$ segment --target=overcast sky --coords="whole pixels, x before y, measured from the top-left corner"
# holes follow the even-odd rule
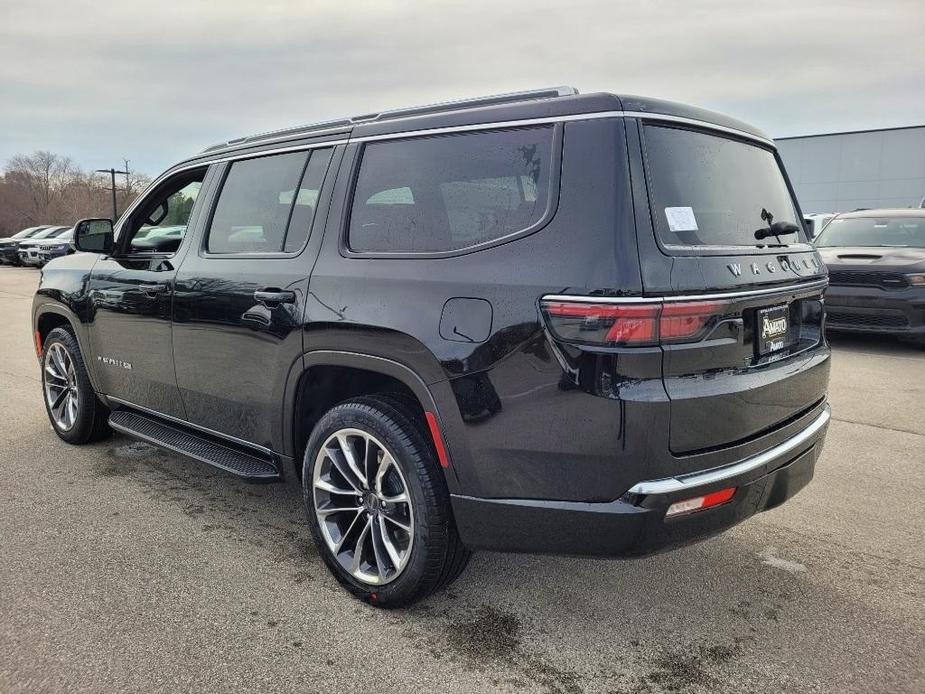
[[[595,0],[564,2],[504,0],[460,0],[456,2],[263,0],[256,2],[143,0],[92,1],[0,0],[0,166],[11,154],[46,149],[71,156],[84,168],[110,167],[129,157],[132,167],[151,175],[211,143],[240,135],[383,109],[567,83],[583,92],[610,91],[668,98],[726,112],[780,136],[925,123],[925,3],[921,0],[812,0],[749,2],[745,0]]]

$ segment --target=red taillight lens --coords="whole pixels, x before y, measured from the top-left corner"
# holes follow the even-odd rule
[[[703,301],[704,302],[687,302],[667,303],[663,305],[659,324],[660,332],[660,338],[664,341],[680,340],[689,339],[698,335],[712,318],[720,311],[724,303]]]
[[[657,344],[661,342],[680,342],[692,340],[700,336],[713,318],[721,313],[724,303],[717,301],[631,303],[599,303],[544,299],[541,306],[548,324],[557,337],[567,341],[590,343],[640,346]]]
[[[540,303],[552,330],[557,336],[570,341],[632,345],[656,344],[657,340],[657,324],[660,304],[615,304],[544,300]]]

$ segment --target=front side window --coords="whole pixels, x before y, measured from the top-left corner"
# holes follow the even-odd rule
[[[781,170],[773,153],[763,147],[716,135],[667,126],[645,125],[646,162],[653,221],[659,240],[666,246],[751,246],[776,242],[775,237],[762,241],[755,239],[755,231],[769,226],[762,218],[762,209],[771,214],[774,222],[789,222],[801,227]],[[798,239],[793,236],[782,237],[782,242],[806,241],[801,231]]]
[[[185,235],[195,202],[198,198],[206,170],[201,169],[182,173],[170,179],[151,196],[144,201],[138,212],[134,214],[127,230],[128,235],[127,248],[130,253],[173,253],[178,250]]]
[[[372,143],[365,146],[355,189],[348,233],[348,245],[352,251],[367,252],[425,253],[455,251],[499,240],[531,229],[543,220],[549,207],[553,151],[553,126],[545,126],[504,131],[457,134]]]
[[[296,152],[237,161],[231,164],[216,205],[207,236],[206,247],[209,253],[222,254],[297,252],[301,248],[309,234],[321,187],[332,153],[330,148]]]

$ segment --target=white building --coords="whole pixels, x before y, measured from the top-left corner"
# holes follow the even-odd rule
[[[804,213],[850,211],[858,208],[917,207],[925,196],[925,125],[897,128],[780,138],[776,142]]]

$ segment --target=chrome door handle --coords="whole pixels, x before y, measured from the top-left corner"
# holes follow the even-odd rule
[[[281,290],[273,288],[268,289],[258,290],[254,292],[254,299],[258,302],[268,306],[273,306],[285,303],[295,303],[295,291]]]
[[[141,291],[146,295],[153,296],[165,293],[168,289],[167,285],[158,283],[142,283],[140,286]]]

